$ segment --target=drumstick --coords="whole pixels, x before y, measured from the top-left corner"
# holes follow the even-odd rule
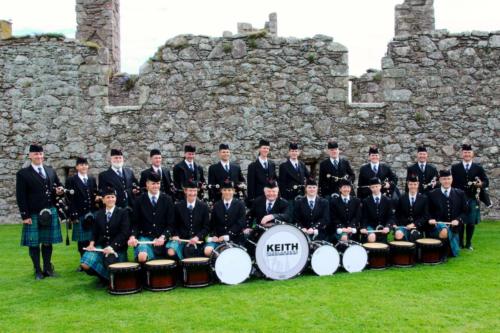
[[[86,249],[88,248],[83,248],[83,250],[91,252],[99,252],[104,253],[104,249],[101,249],[95,248],[92,250]],[[113,252],[110,253],[114,255],[116,256],[114,257],[118,257],[117,253],[113,251]]]
[[[140,245],[154,244],[156,242],[152,241],[138,241],[137,244]]]
[[[190,243],[190,240],[184,239],[179,239],[175,240],[171,238],[169,239],[171,240],[181,242]],[[201,244],[204,242],[200,241],[197,241],[196,244]]]

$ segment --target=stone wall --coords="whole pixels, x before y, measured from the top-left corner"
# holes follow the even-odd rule
[[[48,162],[55,167],[63,179],[68,166],[74,166],[74,157],[83,154],[89,156],[91,160],[99,161],[104,158],[108,147],[105,134],[98,131],[97,126],[102,120],[102,112],[107,104],[107,90],[109,70],[107,49],[100,49],[60,38],[38,37],[34,38],[18,38],[0,41],[0,130],[0,223],[20,222],[15,199],[15,174],[26,161],[28,144],[38,141],[44,144]]]
[[[435,28],[434,5],[433,7],[434,0],[405,0],[403,4],[396,5],[395,10],[395,36],[413,35],[420,32],[433,31]]]

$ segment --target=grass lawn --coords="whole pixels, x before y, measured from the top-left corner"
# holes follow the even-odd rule
[[[111,296],[102,288],[98,288],[95,278],[75,272],[79,257],[74,242],[69,248],[62,244],[55,246],[53,262],[60,277],[38,281],[34,280],[27,248],[19,246],[20,225],[0,226],[0,261],[2,268],[0,276],[0,332],[92,332],[119,332],[123,331],[158,332],[192,331],[203,332],[258,332],[262,331],[317,332],[500,332],[500,222],[481,222],[476,231],[473,252],[462,251],[460,256],[440,265],[378,271],[365,271],[356,274],[340,273],[326,277],[319,277],[308,274],[288,281],[252,280],[237,286],[214,285],[200,289],[177,288],[172,291],[156,293],[145,291],[131,296]]]

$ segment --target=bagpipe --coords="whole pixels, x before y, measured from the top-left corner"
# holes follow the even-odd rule
[[[474,181],[471,181],[467,182],[466,186],[466,190],[468,190],[470,194],[473,194],[477,202],[476,208],[479,208],[479,202],[483,202],[488,208],[492,206],[491,200],[488,192],[488,188],[484,188],[482,187],[482,183],[479,177],[476,177]]]

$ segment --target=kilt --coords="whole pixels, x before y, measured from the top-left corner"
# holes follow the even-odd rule
[[[79,218],[79,223],[72,224],[73,231],[72,232],[72,241],[88,241],[92,239],[92,229],[88,229],[88,230],[83,229],[82,224],[84,217],[82,216],[80,217]]]
[[[109,279],[109,273],[107,268],[104,263],[104,254],[101,252],[86,251],[83,255],[80,261],[81,264],[85,264],[95,271],[98,275],[106,279]],[[118,256],[118,262],[127,262],[127,252],[125,251],[117,252]],[[101,248],[100,246],[95,248]]]
[[[463,222],[466,224],[474,224],[474,225],[479,223],[481,218],[480,213],[480,203],[474,198],[469,198],[468,201],[469,212],[467,216],[467,219]]]
[[[399,231],[403,233],[403,238],[405,241],[409,241],[410,235],[410,230],[403,226],[398,226],[397,228],[396,226],[395,232],[396,234],[396,231]]]
[[[51,222],[50,226],[44,227],[40,227],[38,224],[38,214],[32,214],[31,216],[32,224],[23,224],[21,242],[21,246],[35,247],[41,244],[54,244],[62,242],[62,237],[60,225],[57,211],[55,207],[50,207],[51,215]]]
[[[460,251],[459,240],[459,236],[458,232],[452,232],[450,227],[442,223],[438,222],[430,231],[430,236],[433,238],[439,239],[439,234],[441,230],[446,229],[448,230],[448,238],[450,246],[453,256],[458,256],[458,255]]]
[[[137,260],[139,252],[146,252],[147,254],[148,260],[152,260],[156,259],[157,255],[156,257],[152,244],[140,244],[134,248],[134,259]],[[139,242],[148,241],[153,241],[153,238],[141,236],[137,238]]]
[[[185,245],[184,243],[170,240],[166,244],[166,248],[172,248],[175,252],[177,256],[179,259],[180,260],[184,259],[183,254],[183,250]]]

